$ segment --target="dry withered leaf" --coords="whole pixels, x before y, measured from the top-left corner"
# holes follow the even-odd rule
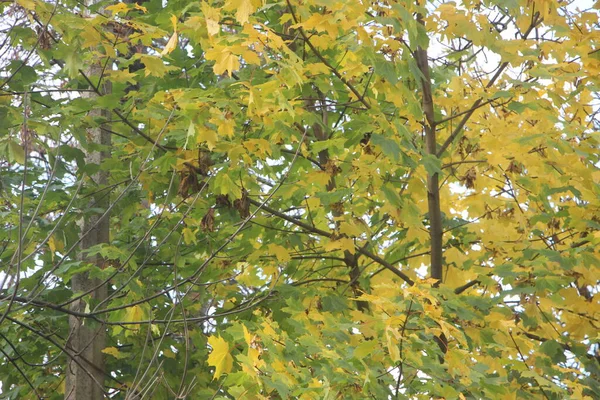
[[[509,165],[506,171],[510,173],[515,173],[519,174],[522,173],[523,169],[522,164],[521,164],[514,160],[512,160]]]
[[[245,189],[242,191],[242,195],[241,199],[236,199],[233,204],[235,209],[238,210],[240,217],[244,219],[250,216],[250,202],[248,197],[248,193]]]
[[[204,181],[198,181],[197,174],[193,171],[190,170],[186,171],[182,171],[181,176],[181,181],[178,189],[178,193],[181,197],[186,198],[191,194],[197,193],[201,190],[204,185]]]
[[[198,149],[198,171],[201,175],[206,176],[207,176],[211,166],[214,164],[210,156],[210,153],[202,149]]]
[[[468,170],[467,170],[466,174],[461,177],[460,181],[464,183],[467,189],[471,189],[475,187],[474,183],[477,177],[477,173],[476,168],[472,167]]]
[[[344,212],[344,204],[342,202],[338,202],[330,204],[332,212],[336,213],[341,214]]]
[[[210,208],[202,219],[201,222],[201,227],[204,231],[213,232],[214,230],[214,209]]]
[[[41,28],[43,27],[37,26],[36,30],[38,34],[39,41],[39,45],[40,49],[45,50],[49,50],[51,47],[51,36],[47,29]]]
[[[228,208],[231,208],[232,205],[228,195],[222,195],[222,194],[216,196],[216,203],[215,201],[216,206],[224,206]]]
[[[190,188],[190,182],[188,178],[189,174],[185,172],[180,173],[180,183],[178,189],[178,193],[181,197],[185,197],[184,198],[188,196],[188,192]]]

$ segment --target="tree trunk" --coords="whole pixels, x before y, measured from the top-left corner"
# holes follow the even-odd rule
[[[439,184],[439,174],[437,173],[428,173],[427,182],[428,210],[430,230],[429,228],[431,248],[430,247],[431,258],[430,277],[441,283],[443,276],[443,230],[440,203]],[[426,154],[437,157],[437,144],[433,102],[428,60],[427,49],[419,46],[415,52],[415,56],[417,64],[423,76],[421,80],[422,86],[422,98],[423,110],[425,117],[424,129],[425,133],[425,145]],[[419,23],[423,24],[423,18],[421,14],[418,14],[417,19]]]
[[[66,377],[65,400],[98,400],[104,398],[104,380],[105,374],[104,359],[102,351],[105,347],[106,337],[106,325],[91,322],[74,316],[69,316],[69,336],[67,344],[67,348],[71,353],[66,371]],[[95,245],[109,242],[109,225],[110,215],[100,216],[110,207],[109,192],[105,191],[97,191],[91,202],[94,208],[102,210],[94,215],[84,217],[80,222],[82,239],[80,248],[81,252]],[[85,160],[87,164],[99,164],[110,155],[108,149],[111,143],[111,137],[106,125],[87,130],[88,144],[103,145],[103,151],[85,150],[86,154]],[[87,273],[80,273],[73,276],[71,283],[73,294],[90,292],[90,296],[97,302],[104,300],[107,296],[107,285],[99,286],[102,281],[96,278],[90,278]],[[103,170],[91,176],[91,184],[98,189],[104,187],[108,184],[108,173]],[[84,262],[92,263],[101,268],[105,268],[105,260],[99,256],[86,257],[81,253],[79,259]],[[97,81],[102,73],[102,66],[94,65],[87,70],[86,75],[93,81]],[[102,118],[108,121],[111,111],[98,109],[90,111],[89,115],[93,118]],[[85,312],[86,305],[85,297],[70,304],[73,311]],[[109,83],[102,79],[103,83],[99,88],[101,94],[109,93],[111,89]],[[97,93],[85,92],[85,97],[98,97]],[[77,364],[73,359],[79,360]]]

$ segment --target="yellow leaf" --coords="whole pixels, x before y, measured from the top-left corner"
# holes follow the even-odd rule
[[[207,60],[214,60],[215,64],[213,68],[214,72],[219,75],[223,74],[226,72],[231,76],[234,71],[239,69],[240,65],[239,60],[239,56],[232,53],[229,49],[225,48],[214,48],[207,51],[205,55]]]
[[[48,241],[48,245],[50,249],[52,257],[53,259],[56,251],[62,252],[64,249],[64,243],[58,238],[56,234],[55,234],[50,237]]]
[[[184,240],[185,245],[193,244],[192,243],[196,245],[197,241],[194,230],[193,232],[189,227],[185,227],[182,231]]]
[[[56,251],[56,246],[54,238],[54,236],[51,236],[48,241],[48,245],[50,249],[52,256],[53,258]]]
[[[159,54],[162,56],[169,54],[176,48],[178,43],[177,24],[177,17],[173,15],[171,17],[171,21],[173,25],[174,32],[173,33],[162,52]]]
[[[127,309],[125,313],[124,322],[136,322],[144,320],[144,314],[143,310],[140,306],[136,305]],[[140,325],[127,325],[128,329],[124,335],[129,336],[139,331]]]
[[[244,147],[248,150],[249,153],[253,153],[257,155],[262,159],[264,159],[272,154],[271,148],[271,143],[264,139],[248,139],[243,143]]]
[[[263,367],[265,363],[263,360],[260,360],[260,356],[261,352],[259,349],[254,349],[256,348],[249,347],[248,350],[248,356],[252,362],[254,367]]]
[[[270,244],[268,247],[269,252],[275,255],[278,261],[281,262],[286,262],[291,260],[291,258],[288,251],[282,246],[275,244]]]
[[[143,311],[140,306],[136,305],[127,309],[125,321],[128,322],[140,321],[141,320],[143,315]]]
[[[120,13],[129,11],[129,9],[128,5],[122,2],[119,2],[119,3],[105,7],[105,10],[108,11],[112,12],[114,14],[118,14]]]
[[[218,124],[218,134],[222,136],[229,137],[233,137],[234,135],[235,120],[225,119]]]
[[[242,51],[241,56],[243,57],[247,64],[260,65],[261,65],[261,61],[259,57],[253,50]]]
[[[330,175],[325,172],[321,171],[317,171],[315,172],[311,172],[306,175],[306,182],[310,184],[316,184],[322,186],[324,186],[328,184],[330,180]]]
[[[306,64],[304,68],[313,75],[325,74],[329,74],[330,73],[330,69],[325,64],[321,63],[314,63],[310,64]]]
[[[240,24],[244,24],[249,21],[249,15],[253,13],[256,9],[251,0],[229,0],[227,3],[225,8],[229,10],[235,10],[235,15],[236,19]]]
[[[145,66],[144,70],[146,78],[151,75],[157,77],[161,77],[167,72],[167,68],[161,59],[155,56],[141,55],[140,57],[141,61]]]
[[[229,175],[225,174],[219,174],[215,180],[215,186],[220,188],[220,194],[232,196],[235,199],[239,199],[242,195],[240,187],[233,181]]]
[[[329,243],[325,244],[324,249],[327,251],[331,251],[339,249],[342,250],[347,250],[354,255],[355,251],[355,246],[353,240],[349,238],[341,238],[341,239],[333,241]]]
[[[209,150],[213,150],[218,140],[217,133],[213,130],[206,127],[202,125],[203,126],[197,126],[198,130],[196,138],[198,144],[204,142],[206,142]]]
[[[137,3],[134,3],[134,8],[138,10],[141,10],[143,13],[147,13],[147,8],[142,6]]]
[[[242,325],[243,329],[243,332],[246,343],[250,346],[252,344],[253,338],[252,336],[245,325]]]
[[[30,0],[18,0],[17,2],[18,4],[26,9],[31,10],[35,10],[36,6],[36,1]]]
[[[90,25],[85,26],[83,31],[78,36],[83,39],[83,43],[81,43],[81,48],[91,48],[97,46],[103,39],[98,29],[94,26],[90,24]]]
[[[350,237],[358,237],[362,234],[362,230],[355,223],[351,221],[345,222],[345,221],[340,223],[340,228],[339,230],[341,234],[344,234]]]
[[[394,338],[390,333],[392,331],[389,327],[386,331],[387,344],[388,350],[390,357],[394,362],[401,361],[401,359],[399,349],[397,342]]]
[[[233,358],[229,352],[229,345],[223,338],[216,336],[212,336],[208,338],[208,343],[212,349],[207,361],[209,365],[215,367],[214,375],[214,379],[218,379],[223,373],[228,373],[232,370],[233,364]]]
[[[110,355],[118,359],[125,357],[125,355],[120,352],[119,351],[116,347],[107,347],[102,350],[102,353]]]
[[[218,9],[213,8],[207,3],[203,1],[202,6],[202,11],[204,15],[206,23],[206,27],[209,35],[214,35],[220,33],[220,26],[219,22],[221,17],[220,18],[220,13]]]

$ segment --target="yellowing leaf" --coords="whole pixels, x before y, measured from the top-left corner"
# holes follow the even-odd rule
[[[172,35],[169,40],[160,54],[163,56],[169,54],[176,48],[178,43],[177,24],[177,17],[173,15],[172,14],[171,20],[173,27],[174,31]]]
[[[22,146],[17,143],[16,141],[10,140],[8,143],[9,159],[16,162],[20,164],[24,164],[25,162],[25,152]]]
[[[199,126],[196,138],[197,143],[201,143],[206,142],[209,150],[213,150],[218,141],[218,137],[215,131],[204,126]]]
[[[362,231],[359,226],[358,226],[353,222],[345,222],[345,221],[340,223],[340,228],[339,230],[341,234],[344,234],[351,237],[359,237],[362,233]]]
[[[220,188],[221,194],[225,195],[229,195],[235,199],[241,198],[242,195],[240,187],[234,182],[229,175],[225,174],[221,174],[219,179],[216,180],[215,185]]]
[[[195,139],[195,127],[193,122],[190,122],[187,132],[186,139],[184,146],[184,148],[188,149],[189,148],[188,145],[191,138]],[[195,140],[194,142],[191,144],[195,144]]]
[[[129,11],[129,6],[123,2],[119,2],[119,3],[112,5],[106,6],[104,10],[112,12],[114,14],[118,14],[120,13]]]
[[[134,3],[134,8],[138,10],[141,10],[143,13],[147,13],[147,8],[142,6],[137,3]]]
[[[270,244],[268,247],[270,253],[274,254],[279,262],[286,262],[292,259],[289,254],[289,253],[283,246],[275,244]]]
[[[16,3],[28,10],[35,10],[36,6],[36,1],[32,0],[17,0],[17,2]]]
[[[249,15],[253,13],[256,9],[251,0],[229,0],[225,7],[228,10],[235,10],[235,15],[236,19],[240,24],[244,24],[249,21]]]
[[[140,55],[141,62],[145,65],[144,72],[145,76],[147,77],[151,75],[158,77],[162,77],[166,73],[168,69],[160,58],[154,56],[144,55]]]
[[[48,243],[48,245],[50,249],[53,259],[56,251],[62,252],[64,249],[64,245],[63,241],[58,238],[56,234],[54,234],[49,238]]]
[[[188,245],[193,243],[194,244],[198,243],[197,242],[196,236],[194,232],[190,228],[186,227],[182,230],[184,241],[184,243]]]
[[[214,48],[207,51],[205,55],[207,60],[214,60],[215,64],[213,68],[214,72],[219,75],[223,74],[227,72],[231,76],[234,71],[240,69],[239,57],[226,48]]]
[[[118,359],[120,359],[126,357],[126,355],[122,353],[115,347],[107,347],[102,350],[102,353],[110,355]]]
[[[245,325],[242,325],[243,330],[244,338],[248,346],[249,346],[252,344],[253,340],[253,338],[249,331]]]
[[[83,37],[83,43],[81,43],[81,48],[91,48],[97,46],[102,40],[102,36],[96,26],[90,25],[86,25],[82,32],[79,34],[82,39]]]
[[[211,7],[207,2],[203,2],[201,6],[205,18],[206,26],[209,35],[217,35],[220,31],[220,26],[219,22],[221,17],[220,16],[220,12],[216,9]]]
[[[222,136],[228,137],[232,137],[234,134],[235,121],[230,119],[221,120],[218,126],[218,134]]]
[[[229,352],[229,345],[223,338],[216,336],[210,336],[208,339],[208,343],[212,349],[207,361],[209,365],[215,367],[213,379],[217,379],[224,373],[228,373],[232,370],[233,364],[233,358]]]
[[[394,334],[389,334],[394,331],[388,327],[386,330],[386,335],[388,351],[391,359],[395,362],[401,361],[401,359],[399,349],[397,342],[394,337]]]
[[[327,251],[331,251],[339,249],[342,250],[347,250],[354,255],[355,251],[355,246],[353,240],[349,238],[341,238],[341,239],[333,241],[329,243],[325,244],[324,249]]]
[[[48,245],[52,254],[53,257],[56,250],[56,246],[55,241],[53,236],[51,236],[48,241]]]
[[[167,348],[167,349],[162,350],[163,355],[168,358],[174,359],[176,358],[176,354],[171,350]]]
[[[378,346],[378,342],[373,340],[368,340],[370,341],[364,341],[357,346],[354,350],[354,356],[358,359],[363,359],[363,358],[368,356],[374,351],[375,351]]]
[[[144,320],[144,314],[143,310],[140,306],[136,305],[126,309],[124,320],[126,322],[136,322]],[[131,325],[127,324],[128,330],[126,330],[126,336],[129,336],[135,333],[139,330],[140,325],[135,324]]]
[[[323,171],[315,171],[317,172],[312,172],[306,175],[306,182],[309,183],[315,183],[321,186],[324,186],[328,184],[331,178],[330,175]]]

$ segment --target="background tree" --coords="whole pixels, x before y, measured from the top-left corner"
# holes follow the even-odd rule
[[[361,2],[353,1],[260,2],[252,0],[97,3],[22,1],[1,4],[3,18],[0,139],[2,216],[0,335],[2,393],[9,398],[78,398],[64,382],[70,367],[92,378],[98,393],[117,398],[514,398],[600,398],[598,354],[598,279],[599,205],[598,92],[600,66],[598,6],[566,1]],[[98,334],[89,345],[101,347],[106,360],[103,379],[74,342],[69,319]],[[110,218],[109,238],[85,245],[93,230],[78,225]],[[110,151],[92,135],[99,131],[111,134]],[[93,286],[77,286],[78,277],[89,279]]]

